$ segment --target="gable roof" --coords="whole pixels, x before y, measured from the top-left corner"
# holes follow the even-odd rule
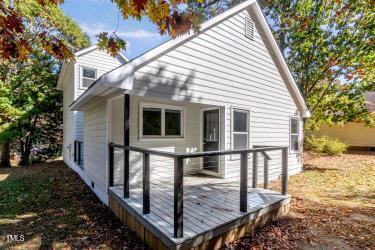
[[[60,72],[58,82],[56,87],[57,89],[61,89],[62,88],[62,84],[66,74],[67,68],[70,63],[74,63],[74,61],[64,61]],[[96,45],[94,45],[87,48],[81,50],[74,53],[75,58],[77,58],[81,56],[96,50],[100,48]],[[122,58],[125,62],[128,62],[129,60],[125,55],[120,52],[117,55]]]
[[[270,45],[276,59],[286,77],[286,83],[290,89],[291,94],[294,95],[296,101],[302,112],[301,111],[303,117],[309,117],[310,113],[286,63],[286,62],[275,40],[263,14],[256,0],[248,0],[244,2],[203,23],[198,33],[191,32],[172,40],[170,40],[158,46],[142,55],[115,69],[102,76],[94,83],[74,102],[70,106],[70,110],[78,110],[95,96],[100,95],[109,94],[115,91],[110,89],[113,88],[128,90],[132,89],[134,74],[136,71],[144,65],[156,59],[184,43],[190,40],[219,23],[233,16],[246,9],[252,8],[257,20],[265,35]]]

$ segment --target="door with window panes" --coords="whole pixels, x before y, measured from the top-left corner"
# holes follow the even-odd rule
[[[219,150],[219,142],[220,142],[219,138],[220,134],[219,127],[220,123],[219,118],[219,109],[214,109],[208,110],[203,111],[203,151],[215,151]],[[203,158],[203,169],[209,171],[219,173],[219,156],[207,156]]]

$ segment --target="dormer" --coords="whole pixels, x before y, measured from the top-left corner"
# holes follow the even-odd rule
[[[74,86],[73,96],[72,101],[76,99],[88,88],[102,75],[127,62],[129,60],[121,53],[114,57],[111,56],[104,51],[100,50],[98,46],[92,46],[82,50],[75,53],[76,60],[74,61],[64,62],[62,68],[57,86],[58,89],[68,89]]]

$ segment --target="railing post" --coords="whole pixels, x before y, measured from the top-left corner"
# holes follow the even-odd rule
[[[282,195],[286,195],[287,194],[287,190],[288,182],[287,184],[288,178],[288,148],[286,147],[282,149],[282,191]]]
[[[124,145],[125,147],[129,146],[129,129],[130,109],[130,98],[129,94],[124,94]],[[129,187],[129,171],[130,167],[129,150],[125,148],[124,153],[124,198],[129,198],[130,194]]]
[[[244,152],[242,154],[241,152],[240,165],[240,211],[243,212],[247,212],[247,203],[248,199],[247,195],[248,191],[248,153]]]
[[[149,214],[150,212],[150,154],[146,153],[144,153],[143,156],[143,214]]]
[[[268,187],[268,174],[269,164],[269,160],[265,155],[264,157],[264,189],[267,189]]]
[[[109,157],[109,187],[113,186],[114,184],[114,148],[110,143],[109,146],[109,153],[108,151]]]
[[[181,157],[176,157],[174,160],[174,237],[179,238],[183,237],[183,158]]]
[[[256,188],[257,187],[258,179],[258,152],[253,152],[253,163],[252,180],[252,188]]]

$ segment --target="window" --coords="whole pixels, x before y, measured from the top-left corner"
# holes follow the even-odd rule
[[[92,83],[96,81],[97,75],[96,69],[89,68],[85,67],[82,67],[81,87],[81,88],[85,88],[89,87]]]
[[[140,108],[140,138],[155,138],[162,137],[183,138],[183,113],[184,109],[180,107],[168,106],[160,104],[141,103]]]
[[[300,147],[299,138],[299,118],[297,117],[291,117],[290,120],[290,150],[293,151],[299,151]]]
[[[144,108],[143,111],[143,135],[150,136],[162,135],[161,131],[161,127],[162,109],[152,108]]]
[[[237,149],[244,149],[248,148],[249,144],[249,111],[245,110],[237,109],[233,109],[232,112],[232,149],[236,150]]]
[[[250,38],[248,39],[254,40],[254,23],[249,19],[251,18],[245,17],[245,37]]]

